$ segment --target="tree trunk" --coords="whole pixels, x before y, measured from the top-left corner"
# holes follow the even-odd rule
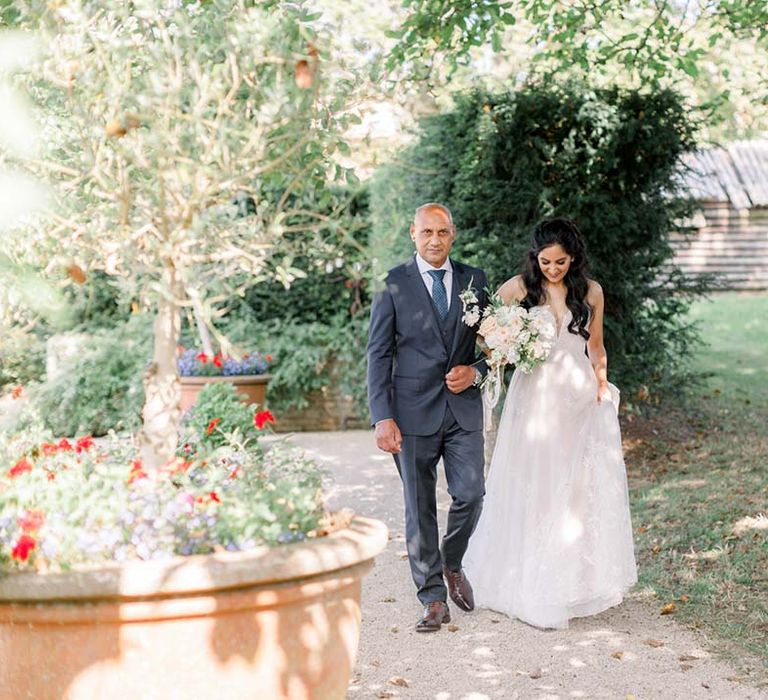
[[[208,328],[200,303],[199,298],[195,297],[192,301],[192,306],[199,337],[201,341],[201,348],[204,353],[210,357],[214,355],[213,346]]]
[[[138,445],[145,470],[155,470],[161,467],[174,457],[178,440],[178,424],[180,416],[180,383],[178,377],[176,358],[177,343],[180,334],[181,316],[179,308],[174,300],[161,297],[154,325],[154,358],[144,375],[145,403],[143,409],[143,426],[138,436]],[[169,271],[169,277],[173,278],[173,273]],[[172,283],[168,288],[173,289]]]

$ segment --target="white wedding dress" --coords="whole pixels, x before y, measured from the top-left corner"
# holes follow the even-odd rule
[[[626,477],[618,418],[618,390],[610,384],[612,399],[597,403],[597,381],[582,337],[567,331],[571,313],[567,311],[548,359],[530,374],[514,371],[503,409],[488,477],[483,510],[464,559],[465,572],[474,589],[476,605],[498,611],[541,628],[567,628],[570,618],[596,614],[619,603],[637,580]]]

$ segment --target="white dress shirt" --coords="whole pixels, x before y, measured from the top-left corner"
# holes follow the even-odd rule
[[[446,258],[442,266],[438,268],[434,267],[426,261],[417,253],[416,256],[416,262],[423,281],[431,298],[434,279],[428,273],[435,270],[441,269],[447,271],[443,277],[443,281],[446,291],[448,308],[450,308],[451,300],[452,285],[453,269],[449,258]]]

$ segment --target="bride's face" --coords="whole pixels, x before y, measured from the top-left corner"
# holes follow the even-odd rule
[[[547,281],[554,284],[564,280],[572,262],[572,258],[558,243],[543,249],[539,252],[537,257],[540,270]]]

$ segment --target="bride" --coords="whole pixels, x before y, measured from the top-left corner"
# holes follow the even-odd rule
[[[490,468],[484,507],[463,562],[468,577],[473,583],[476,605],[501,612],[541,628],[567,628],[570,618],[595,614],[620,603],[625,593],[637,581],[626,478],[617,413],[619,391],[607,381],[607,357],[603,342],[603,291],[598,283],[586,277],[585,246],[576,225],[566,218],[545,219],[535,229],[524,273],[509,280],[498,291],[506,304],[520,302],[525,308],[547,305],[554,318],[558,334],[548,359],[529,374],[515,370],[507,393]]]

